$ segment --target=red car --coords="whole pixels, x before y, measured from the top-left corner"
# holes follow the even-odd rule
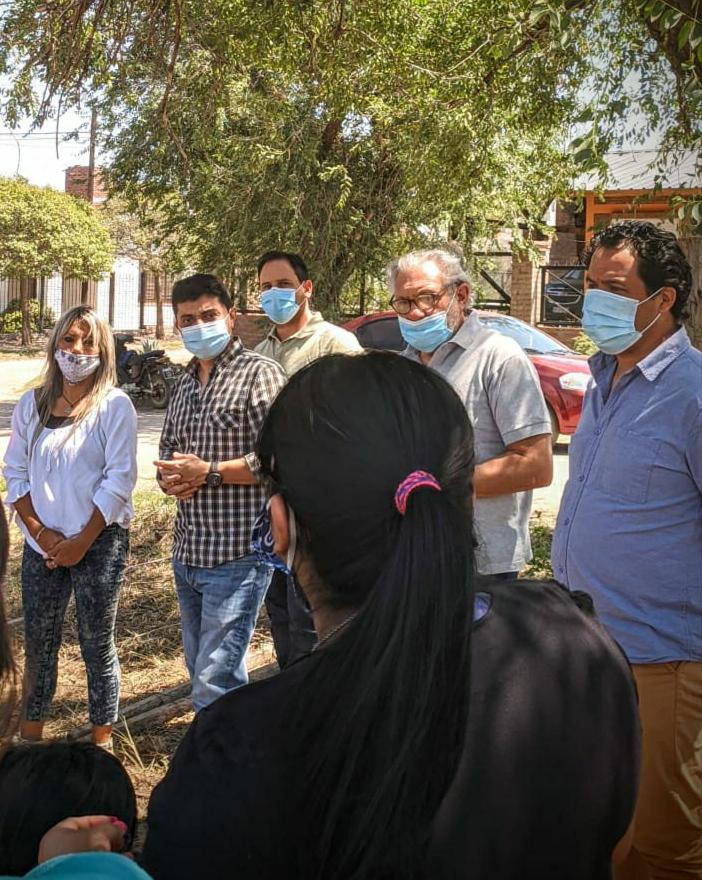
[[[516,318],[504,314],[475,310],[481,321],[487,326],[514,339],[528,355],[538,374],[542,390],[550,412],[554,446],[559,434],[574,434],[581,414],[583,398],[591,375],[586,357],[576,353],[546,333]],[[401,351],[406,345],[401,337],[396,312],[386,311],[362,316],[345,323],[344,328],[354,333],[365,348]]]

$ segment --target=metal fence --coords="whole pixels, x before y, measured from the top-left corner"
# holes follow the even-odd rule
[[[137,261],[118,257],[113,264],[113,271],[97,282],[88,282],[87,299],[101,317],[108,321],[115,330],[132,331],[155,327],[157,320],[157,309],[153,273],[142,272]],[[49,278],[30,279],[29,296],[39,302],[39,330],[46,329],[50,322],[72,306],[80,304],[83,296],[83,284],[75,278],[65,278],[57,274]],[[20,279],[0,279],[0,313],[4,311],[12,301],[20,298]],[[171,329],[173,321],[172,311],[169,305],[169,292],[174,279],[169,276],[161,276],[161,294],[163,301],[163,318],[166,331]]]
[[[540,323],[547,326],[581,326],[584,291],[584,277],[585,269],[581,266],[567,266],[548,265],[540,267],[541,279],[541,308]]]
[[[512,253],[507,251],[492,251],[490,252],[478,252],[473,255],[476,261],[476,273],[473,280],[473,292],[476,304],[483,309],[509,313],[511,308]]]

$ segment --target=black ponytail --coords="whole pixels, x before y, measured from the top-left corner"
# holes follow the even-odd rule
[[[358,880],[365,877],[419,877],[434,817],[452,779],[461,752],[468,710],[470,633],[472,618],[472,434],[462,402],[443,379],[420,365],[393,354],[376,352],[355,356],[330,356],[297,373],[276,400],[262,431],[258,449],[265,469],[295,513],[305,551],[325,587],[327,603],[360,609],[350,625],[308,661],[307,678],[284,711],[308,749],[299,757],[306,770],[299,806],[310,816],[310,836],[300,844],[301,877]],[[423,486],[413,490],[403,517],[393,505],[396,486],[414,470],[426,470],[439,480],[441,492]]]

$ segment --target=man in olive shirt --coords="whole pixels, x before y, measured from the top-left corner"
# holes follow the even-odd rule
[[[305,262],[299,255],[282,251],[269,251],[262,256],[258,264],[258,274],[262,308],[274,325],[264,340],[255,348],[257,352],[278,362],[289,376],[321,356],[338,353],[355,353],[363,349],[353,334],[324,320],[319,312],[313,311],[309,303],[314,289]]]
[[[269,251],[262,256],[258,264],[258,275],[262,309],[274,324],[268,335],[256,348],[256,352],[278,362],[289,377],[316,359],[329,354],[357,353],[363,349],[353,334],[324,320],[320,313],[312,310],[309,303],[314,289],[307,267],[301,256],[283,251]],[[293,578],[275,570],[265,601],[270,620],[278,664],[283,668],[312,649],[316,641],[316,634],[308,607]]]

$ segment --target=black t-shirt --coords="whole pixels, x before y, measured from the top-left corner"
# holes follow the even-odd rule
[[[592,614],[586,596],[571,594],[553,583],[488,581],[479,587],[491,595],[490,609],[474,626],[472,646],[471,701],[464,752],[454,780],[436,816],[424,876],[433,880],[537,880],[602,880],[611,876],[610,854],[630,823],[636,794],[640,745],[635,690],[627,661]],[[304,659],[274,677],[229,693],[198,714],[176,753],[168,773],[152,795],[143,865],[157,880],[261,880],[302,877],[296,865],[296,846],[309,836],[305,813],[293,796],[305,774],[305,754],[314,749],[314,742],[297,742],[295,730],[280,724],[279,707],[292,688],[302,688],[310,660]]]

